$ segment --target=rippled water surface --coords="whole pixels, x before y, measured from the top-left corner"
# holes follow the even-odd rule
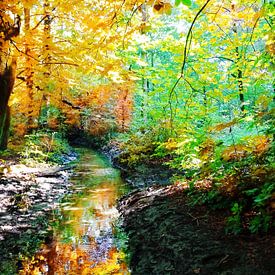
[[[118,198],[127,192],[127,188],[121,178],[118,170],[112,168],[110,164],[106,158],[89,149],[79,149],[80,160],[71,179],[72,180],[74,193],[66,197],[55,212],[53,217],[52,228],[53,234],[41,247],[40,251],[32,258],[24,262],[24,269],[21,274],[117,274],[130,274],[125,261],[125,255],[122,250],[125,239],[122,233],[116,228],[116,221],[118,217],[118,212],[115,206]]]

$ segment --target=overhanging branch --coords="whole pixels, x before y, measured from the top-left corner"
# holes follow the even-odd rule
[[[171,90],[169,95],[169,99],[170,117],[170,125],[172,129],[173,120],[173,116],[172,99],[173,95],[178,84],[183,77],[184,75],[184,71],[186,64],[189,50],[191,46],[192,35],[192,31],[195,24],[199,16],[203,11],[209,3],[212,0],[207,0],[203,6],[200,9],[195,16],[188,31],[187,36],[185,41],[185,45],[184,49],[182,66],[181,67],[181,71],[180,75],[173,86]]]

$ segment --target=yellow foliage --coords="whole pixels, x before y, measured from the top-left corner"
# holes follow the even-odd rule
[[[250,149],[255,155],[259,156],[267,152],[271,145],[271,139],[267,136],[262,135],[260,136],[251,137],[247,138],[247,142]]]
[[[213,155],[215,147],[215,142],[211,139],[207,139],[206,141],[201,144],[199,154],[200,154],[200,158],[205,161],[208,160],[209,160],[209,158]]]
[[[237,160],[239,160],[247,156],[247,152],[250,151],[249,147],[244,145],[233,145],[228,147],[223,151],[222,155],[222,159],[226,161]]]
[[[171,138],[170,137],[166,143],[164,143],[165,148],[169,151],[172,151],[177,149],[178,147],[178,142],[174,140],[176,139]]]

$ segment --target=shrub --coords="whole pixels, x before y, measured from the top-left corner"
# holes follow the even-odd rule
[[[62,155],[70,153],[70,147],[67,141],[63,139],[62,135],[56,132],[37,132],[30,135],[25,135],[25,144],[21,154],[25,162],[29,164],[35,162],[49,162],[60,163],[62,160]]]

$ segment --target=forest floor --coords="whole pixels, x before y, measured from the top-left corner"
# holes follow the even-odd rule
[[[119,201],[119,208],[123,221],[123,225],[129,238],[128,242],[130,255],[130,267],[133,274],[235,274],[257,274],[267,275],[275,274],[274,243],[274,238],[271,234],[263,235],[225,235],[225,215],[221,212],[211,212],[204,206],[193,207],[189,206],[183,187],[178,185],[168,186],[154,186],[131,193]]]
[[[68,179],[71,172],[71,167],[45,164],[29,165],[22,164],[20,158],[16,156],[10,157],[1,157],[0,164],[0,198],[1,202],[0,207],[0,248],[1,252],[0,259],[1,264],[0,268],[0,272],[7,272],[9,267],[4,264],[10,265],[10,262],[19,250],[22,251],[26,250],[27,253],[31,253],[31,251],[36,249],[40,242],[39,241],[47,236],[48,220],[48,215],[55,206],[57,201],[69,192],[69,183]],[[64,162],[69,162],[77,157],[73,154],[64,158]]]

